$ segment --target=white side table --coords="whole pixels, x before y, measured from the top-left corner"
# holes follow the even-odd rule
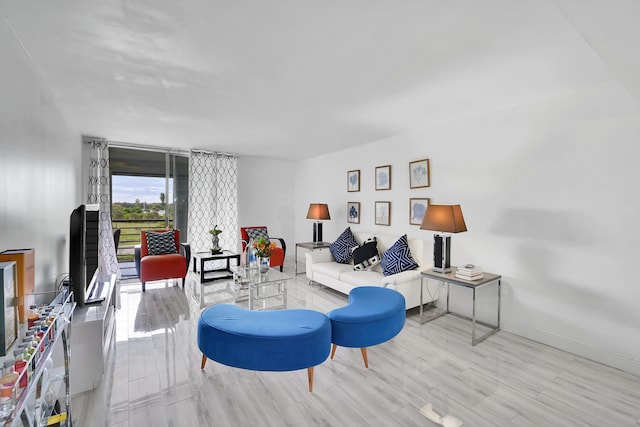
[[[430,321],[449,313],[450,285],[460,286],[472,289],[473,293],[472,317],[470,319],[472,322],[472,345],[474,346],[488,337],[500,330],[500,303],[501,275],[491,273],[483,272],[483,278],[477,280],[471,281],[459,278],[455,276],[456,268],[454,267],[452,271],[448,273],[442,273],[436,272],[431,269],[421,273],[420,312],[420,323],[422,324]],[[446,310],[435,316],[423,321],[423,290],[424,286],[423,281],[430,279],[437,280],[447,284],[447,295]],[[494,325],[476,320],[476,290],[492,284],[497,284],[497,323]],[[490,331],[480,337],[476,338],[476,323],[490,328]]]

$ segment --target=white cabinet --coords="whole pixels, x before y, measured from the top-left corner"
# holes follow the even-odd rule
[[[70,378],[70,391],[72,396],[93,389],[98,386],[104,375],[105,363],[113,335],[115,322],[115,287],[116,275],[111,275],[106,277],[97,277],[98,285],[102,287],[98,292],[106,298],[100,303],[87,304],[83,307],[76,307],[73,317],[72,328]]]

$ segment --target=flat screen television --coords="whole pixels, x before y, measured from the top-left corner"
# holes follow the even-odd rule
[[[69,276],[71,287],[74,293],[74,298],[78,306],[84,306],[85,300],[85,294],[87,285],[86,280],[85,237],[86,239],[86,210],[85,205],[80,205],[71,212],[70,219],[69,263]]]

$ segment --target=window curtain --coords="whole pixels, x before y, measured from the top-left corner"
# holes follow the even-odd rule
[[[237,176],[237,156],[223,153],[214,153],[197,150],[192,150],[190,154],[189,169],[189,238],[192,250],[199,252],[210,251],[212,246],[209,231],[216,226],[223,231],[219,236],[220,241],[219,246],[223,249],[235,252],[238,247],[238,217]]]
[[[87,204],[94,204],[99,205],[98,255],[98,270],[99,274],[117,274],[120,278],[120,273],[114,243],[111,219],[111,200],[108,140],[97,138],[88,140],[89,148],[88,183]]]

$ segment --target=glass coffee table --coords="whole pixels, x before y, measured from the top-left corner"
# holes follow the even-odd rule
[[[244,266],[237,267],[230,267],[234,277],[234,285],[236,293],[236,303],[241,303],[248,300],[248,308],[251,310],[265,310],[286,309],[287,305],[287,282],[291,277],[271,267],[265,275],[258,272],[257,268],[248,268]]]

